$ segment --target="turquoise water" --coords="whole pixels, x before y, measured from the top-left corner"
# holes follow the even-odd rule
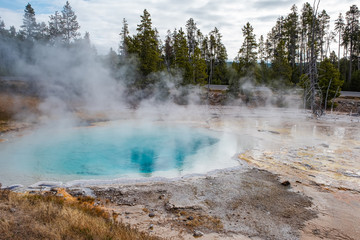
[[[105,126],[59,130],[49,130],[36,132],[18,139],[0,145],[0,163],[2,167],[0,181],[5,181],[1,178],[29,178],[35,181],[46,180],[101,179],[108,179],[117,177],[134,175],[147,176],[152,176],[153,173],[170,171],[175,172],[180,172],[196,165],[196,158],[206,158],[211,152],[211,148],[219,143],[219,138],[215,133],[205,129],[181,126],[117,124]]]

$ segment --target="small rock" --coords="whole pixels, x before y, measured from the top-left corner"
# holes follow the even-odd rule
[[[174,205],[168,202],[165,204],[165,209],[168,211],[172,210],[176,207]]]
[[[125,212],[126,215],[132,214],[129,212]]]
[[[282,182],[281,185],[286,186],[290,186],[290,182],[286,180],[287,181]]]
[[[150,224],[149,227],[150,230],[153,230],[154,226],[153,224]]]
[[[186,219],[190,220],[194,220],[195,219],[191,216],[190,216]]]
[[[319,229],[313,229],[312,231],[314,235],[320,235],[320,233],[321,233]]]
[[[201,237],[204,235],[201,231],[194,230],[193,236],[196,238]]]
[[[16,211],[16,209],[15,208],[11,208],[8,210],[12,213],[15,213]]]
[[[329,148],[329,145],[324,143],[319,145],[323,147],[325,148]]]
[[[19,184],[14,184],[16,185],[11,185],[3,188],[2,189],[0,184],[0,189],[9,190],[16,190],[14,189],[25,187],[23,185]]]
[[[151,212],[151,214],[150,212],[148,216],[151,218],[155,217],[155,213]]]

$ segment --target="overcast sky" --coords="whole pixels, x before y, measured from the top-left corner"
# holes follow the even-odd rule
[[[223,42],[227,49],[229,60],[233,60],[241,46],[243,40],[241,28],[249,21],[253,27],[257,38],[268,33],[275,24],[277,18],[288,14],[292,5],[296,3],[299,12],[306,1],[298,0],[250,0],[246,1],[240,0],[127,0],[70,0],[70,4],[78,17],[78,21],[81,27],[80,32],[84,35],[85,31],[90,32],[90,38],[100,54],[106,54],[111,47],[117,51],[120,38],[119,33],[122,27],[122,19],[125,18],[128,22],[131,35],[136,33],[136,27],[145,8],[151,15],[153,26],[157,28],[163,41],[168,29],[184,27],[188,18],[193,18],[203,34],[208,34],[214,27],[218,28],[223,36]],[[13,24],[17,30],[21,24],[26,4],[30,2],[35,11],[38,23],[43,21],[47,23],[50,15],[57,11],[61,12],[66,0],[36,0],[32,1],[16,0],[0,0],[0,16],[5,23],[7,28]],[[350,6],[355,4],[360,8],[360,0],[321,0],[320,5],[320,10],[325,9],[331,17],[331,24],[337,17],[340,12],[344,14],[349,10]],[[312,5],[314,1],[309,1]]]

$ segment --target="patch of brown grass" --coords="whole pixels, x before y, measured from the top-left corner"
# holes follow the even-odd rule
[[[6,93],[0,92],[0,120],[7,121],[12,119],[14,115],[18,114],[21,112],[25,114],[37,114],[39,113],[38,106],[40,102],[40,99],[36,97],[27,96],[18,94]]]
[[[74,201],[70,201],[65,198],[52,195],[42,195],[20,194],[5,190],[0,190],[0,239],[62,239],[127,239],[157,239],[159,238],[149,236],[121,223],[118,223],[112,220],[107,212],[101,208],[93,205],[94,199],[90,198],[79,198]]]

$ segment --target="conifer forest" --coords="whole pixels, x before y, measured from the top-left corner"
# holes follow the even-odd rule
[[[168,30],[165,39],[160,39],[156,26],[153,26],[150,13],[145,9],[141,15],[135,32],[130,33],[126,18],[122,20],[118,49],[110,49],[107,55],[99,55],[91,44],[91,34],[87,32],[82,37],[79,31],[80,27],[76,14],[68,1],[61,10],[50,16],[48,23],[36,21],[36,12],[29,2],[24,9],[23,24],[18,30],[13,26],[7,27],[6,23],[0,19],[0,76],[15,76],[19,74],[16,66],[16,59],[20,58],[31,64],[35,64],[34,53],[39,50],[39,45],[51,48],[61,48],[76,52],[80,48],[89,50],[95,58],[110,70],[115,78],[120,78],[118,70],[127,65],[135,74],[127,83],[129,91],[144,90],[141,97],[145,97],[159,86],[157,74],[162,73],[170,77],[180,76],[181,80],[177,81],[177,86],[214,84],[229,85],[228,95],[236,98],[244,82],[250,82],[256,86],[266,86],[275,91],[296,87],[303,88],[310,107],[316,93],[320,93],[323,104],[340,94],[340,90],[360,91],[360,11],[356,5],[350,6],[347,12],[339,13],[334,29],[330,29],[330,17],[325,10],[318,9],[318,6],[306,3],[302,6],[293,5],[286,16],[279,17],[266,36],[255,36],[253,26],[248,22],[241,28],[243,39],[235,59],[228,59],[226,47],[222,41],[222,34],[216,26],[208,33],[203,33],[197,26],[196,21],[192,18],[184,20],[185,26]],[[333,50],[335,43],[338,49]]]

